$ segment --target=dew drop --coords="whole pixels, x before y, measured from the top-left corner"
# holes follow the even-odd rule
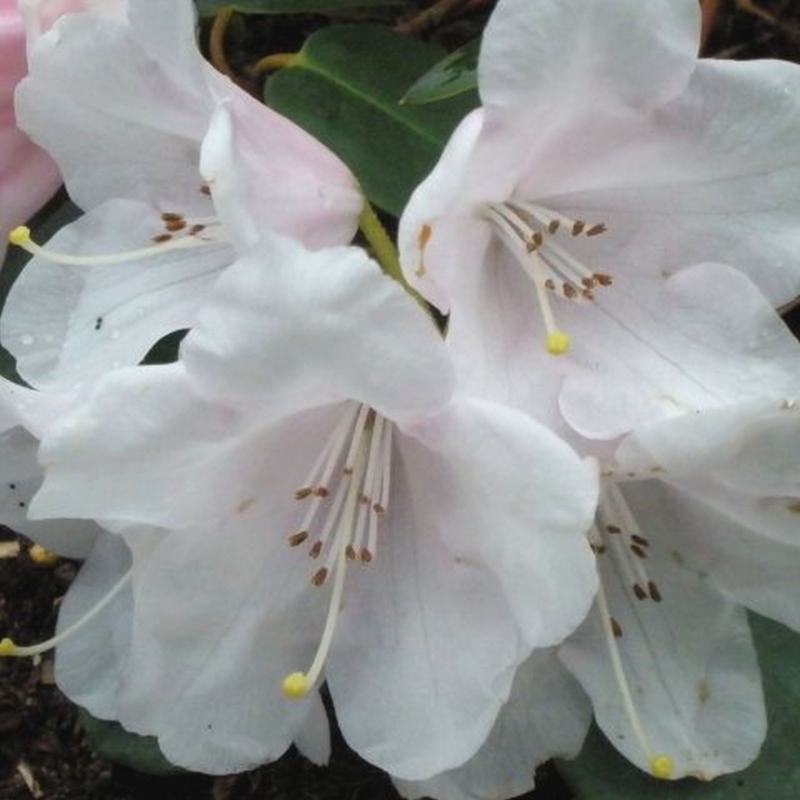
[[[20,337],[20,341],[22,345],[27,346],[31,346],[34,342],[34,336],[30,334],[22,334]]]

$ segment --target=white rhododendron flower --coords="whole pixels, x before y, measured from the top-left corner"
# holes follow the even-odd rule
[[[591,696],[597,721],[612,743],[637,765],[675,778],[690,775],[706,779],[744,768],[757,756],[767,729],[757,659],[742,605],[800,631],[800,542],[797,525],[800,502],[800,412],[794,400],[750,401],[644,425],[624,438],[606,464],[596,522],[589,537],[598,556],[601,584],[596,610],[560,650],[562,658]]]
[[[593,599],[597,577],[586,533],[595,509],[597,484],[594,463],[580,461],[560,439],[524,414],[456,392],[447,349],[429,317],[358,248],[330,248],[311,253],[290,240],[268,237],[222,274],[173,365],[121,369],[102,378],[88,401],[53,427],[41,446],[46,479],[32,506],[32,517],[65,516],[96,518],[117,529],[132,524],[156,525],[165,532],[134,581],[135,614],[130,655],[114,714],[130,730],[158,735],[164,754],[175,763],[217,774],[239,770],[279,756],[302,728],[317,684],[326,679],[343,734],[358,753],[403,780],[421,780],[456,767],[479,750],[511,690],[515,670],[535,648],[556,645],[582,621]]]
[[[776,305],[788,302],[800,291],[800,230],[795,221],[800,208],[797,126],[800,119],[800,66],[776,61],[740,63],[698,58],[699,4],[694,0],[657,0],[644,4],[628,0],[500,0],[485,30],[477,73],[482,106],[462,121],[430,176],[416,189],[404,213],[400,230],[401,257],[407,279],[440,309],[452,311],[453,337],[459,324],[481,325],[490,350],[497,333],[490,325],[510,312],[504,335],[518,337],[518,344],[563,354],[579,332],[574,318],[603,298],[628,295],[631,275],[660,275],[700,261],[726,262],[745,271]]]
[[[336,156],[299,127],[254,99],[204,61],[195,43],[195,15],[191,1],[130,0],[127,16],[83,12],[64,16],[32,47],[29,76],[17,90],[17,113],[22,127],[56,159],[73,201],[87,214],[61,230],[43,251],[31,242],[25,229],[15,231],[13,241],[32,250],[35,256],[13,287],[0,322],[1,339],[16,358],[19,372],[33,387],[55,389],[90,380],[110,368],[137,363],[162,336],[190,326],[196,309],[220,271],[264,229],[292,236],[312,248],[349,242],[356,228],[363,198],[350,171]]]

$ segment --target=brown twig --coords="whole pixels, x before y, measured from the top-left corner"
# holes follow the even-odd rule
[[[460,6],[466,4],[469,0],[436,0],[433,5],[418,14],[405,22],[398,23],[395,27],[395,32],[406,34],[416,34],[427,30],[439,24],[447,15]]]

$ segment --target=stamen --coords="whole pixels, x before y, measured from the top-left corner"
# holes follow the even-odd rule
[[[345,409],[311,470],[303,487],[294,493],[298,500],[313,498],[300,530],[287,538],[289,546],[298,546],[309,538],[323,504],[329,507],[308,554],[315,558],[324,554],[324,563],[312,574],[311,583],[316,587],[322,587],[332,576],[333,586],[325,624],[317,651],[307,672],[291,672],[282,682],[283,692],[289,697],[301,697],[308,693],[318,680],[332,641],[343,590],[344,576],[348,563],[359,559],[364,566],[372,561],[376,553],[378,520],[388,507],[393,424],[368,406],[351,402]],[[321,492],[321,481],[327,483],[338,470],[338,478],[335,488]]]
[[[39,655],[54,648],[74,635],[97,616],[121,591],[130,581],[133,572],[129,570],[111,589],[100,601],[83,616],[59,634],[47,640],[36,645],[26,646],[18,646],[9,638],[3,638],[0,642],[0,657],[26,657]]]
[[[77,266],[95,266],[125,263],[159,255],[172,250],[193,248],[207,246],[210,242],[220,240],[219,229],[202,227],[200,229],[208,232],[206,237],[200,238],[189,230],[186,235],[174,236],[170,233],[163,233],[153,237],[153,245],[123,252],[94,255],[79,255],[52,250],[38,244],[32,240],[30,229],[25,226],[18,226],[9,233],[8,240],[11,244],[18,246],[34,256],[59,264]],[[173,223],[166,223],[168,228]]]
[[[424,251],[432,235],[432,228],[430,224],[425,223],[421,227],[417,237],[417,245],[420,255],[419,262],[415,270],[415,274],[419,277],[423,277],[426,273],[427,269],[424,264]]]
[[[598,518],[601,532],[612,535],[603,538],[608,542],[615,559],[636,599],[640,601],[650,599],[656,602],[661,602],[662,596],[655,582],[651,580],[643,563],[647,556],[648,541],[642,534],[637,522],[618,487],[612,483],[603,487],[598,508]]]
[[[601,616],[603,628],[615,678],[621,695],[624,710],[638,743],[648,762],[652,776],[661,779],[669,779],[672,775],[674,767],[673,759],[666,754],[653,752],[641,723],[627,679],[616,639],[622,634],[618,624],[610,615],[604,588],[601,579],[598,586],[597,599],[597,607]]]
[[[556,326],[554,314],[547,293],[558,290],[563,298],[575,302],[592,300],[595,287],[608,287],[612,281],[608,274],[593,272],[555,241],[553,237],[565,230],[572,239],[579,236],[593,237],[606,231],[604,223],[590,224],[581,219],[575,220],[535,204],[516,201],[488,204],[483,212],[502,242],[509,248],[516,260],[532,280],[536,289],[538,303],[545,329],[545,346],[548,353],[560,356],[570,348],[570,336]]]

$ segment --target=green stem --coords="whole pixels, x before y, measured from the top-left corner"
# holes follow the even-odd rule
[[[409,288],[402,273],[397,250],[382,223],[369,202],[364,202],[359,219],[359,228],[367,240],[384,273],[401,283],[405,288]]]
[[[365,200],[359,219],[359,228],[366,239],[383,272],[401,285],[431,317],[436,324],[436,320],[431,312],[431,308],[423,297],[408,283],[403,275],[396,247],[370,203]]]

